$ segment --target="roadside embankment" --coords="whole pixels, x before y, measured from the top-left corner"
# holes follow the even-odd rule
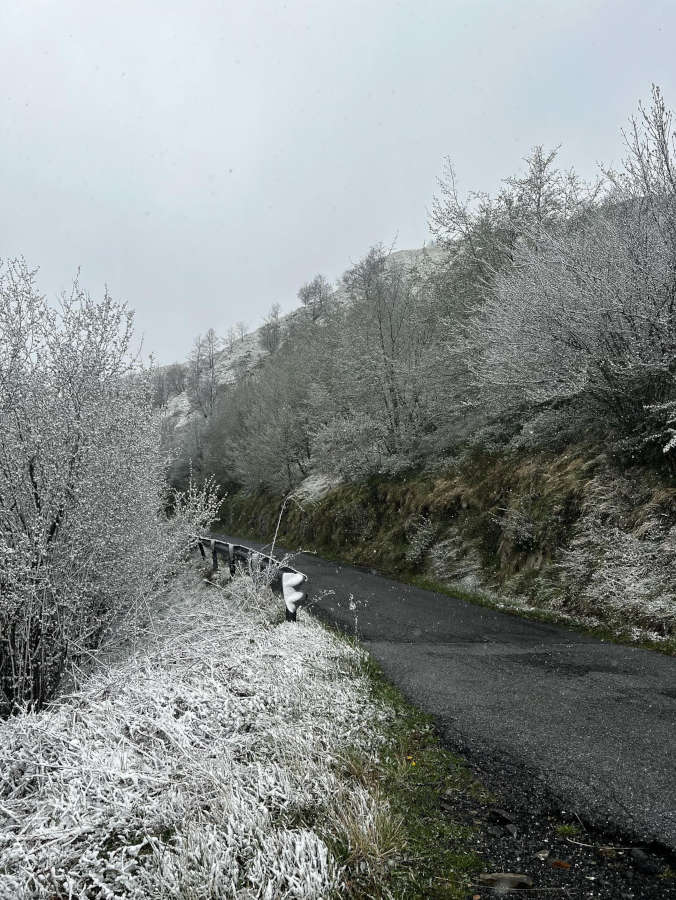
[[[672,645],[676,622],[676,594],[672,574],[676,559],[676,481],[673,476],[638,467],[622,470],[599,451],[580,447],[565,453],[473,452],[448,463],[439,471],[410,473],[396,478],[381,477],[358,483],[329,484],[313,495],[302,486],[284,510],[278,540],[289,549],[299,548],[350,563],[376,568],[387,574],[539,618],[562,621],[666,649]],[[222,512],[223,531],[270,541],[276,527],[283,496],[261,491],[255,494],[237,493],[227,499]]]
[[[403,846],[403,827],[386,799],[344,774],[345,758],[375,760],[393,710],[373,697],[362,650],[335,637],[307,616],[293,624],[282,622],[279,601],[241,577],[222,589],[209,588],[193,574],[176,580],[162,608],[153,609],[138,650],[107,666],[101,665],[71,693],[37,714],[26,712],[0,723],[0,898],[105,897],[150,898],[328,898],[340,892],[350,876],[372,883]]]

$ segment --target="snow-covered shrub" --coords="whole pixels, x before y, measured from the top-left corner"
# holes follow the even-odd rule
[[[342,774],[345,753],[377,753],[381,725],[393,715],[370,700],[370,684],[362,672],[363,652],[301,615],[297,623],[272,626],[236,598],[238,590],[253,591],[245,578],[235,580],[229,593],[203,587],[186,574],[177,578],[163,608],[154,606],[144,652],[93,673],[74,693],[40,712],[17,715],[0,727],[0,899],[43,900],[54,897],[202,900],[229,898],[327,898],[341,889],[341,865],[330,848],[335,840],[375,870],[397,847],[397,823],[385,805]],[[374,852],[368,853],[367,838],[374,842]]]
[[[385,425],[375,421],[368,415],[355,414],[349,417],[337,417],[318,431],[315,440],[315,448],[316,458],[321,469],[349,480],[359,480],[382,471],[384,463],[388,455],[387,444],[387,431]]]
[[[152,381],[131,358],[132,315],[107,295],[97,303],[76,283],[56,308],[37,292],[34,273],[20,259],[0,266],[0,413],[2,420],[0,460],[0,712],[43,702],[55,693],[64,670],[96,649],[114,622],[131,615],[136,605],[155,587],[196,528],[214,516],[213,492],[207,488],[206,495],[192,488],[175,498],[176,517],[167,529],[164,513],[168,500],[165,484],[166,461],[160,451],[159,421],[152,409]]]
[[[432,576],[441,582],[464,581],[468,587],[474,586],[479,580],[482,567],[481,557],[477,549],[463,540],[460,530],[453,526],[448,532],[447,537],[433,545],[429,552],[429,569]]]
[[[518,507],[512,506],[500,510],[500,515],[491,517],[494,523],[500,528],[502,539],[521,551],[527,551],[533,548],[535,536],[535,526],[527,510],[529,497],[524,497]]]
[[[562,405],[554,407],[547,407],[534,412],[523,424],[519,433],[512,437],[507,446],[507,450],[528,451],[543,449],[550,450],[561,450],[579,442],[583,431],[586,438],[590,440],[597,436],[594,431],[594,421],[583,416],[581,410],[572,405]]]
[[[474,431],[468,438],[467,447],[461,455],[461,458],[477,449],[490,453],[499,453],[503,451],[514,437],[520,424],[512,419],[506,417],[497,420],[493,418]]]
[[[406,523],[406,536],[408,545],[405,556],[407,561],[415,564],[420,563],[434,542],[439,529],[438,524],[434,523],[429,517],[422,515],[415,515]]]
[[[646,438],[646,443],[657,446],[663,455],[672,459],[676,459],[676,399],[650,407],[646,410],[652,433]],[[676,386],[676,377],[674,381]]]
[[[673,632],[676,627],[676,587],[674,583],[674,572],[676,565],[676,527],[655,515],[644,518],[634,527],[629,526],[632,508],[639,498],[633,485],[626,479],[599,478],[589,484],[582,516],[575,527],[573,538],[568,549],[563,551],[559,565],[564,581],[568,610],[609,620],[619,627],[636,626],[664,634]]]

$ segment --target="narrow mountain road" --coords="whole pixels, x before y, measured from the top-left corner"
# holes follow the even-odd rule
[[[522,792],[535,799],[545,789],[567,811],[598,827],[615,830],[644,843],[654,841],[676,853],[676,660],[657,653],[604,642],[568,629],[533,622],[398,582],[369,571],[329,562],[308,554],[298,554],[292,563],[310,576],[309,594],[318,615],[353,632],[356,624],[362,642],[390,678],[412,702],[435,716],[448,746],[464,753],[474,763],[520,782]],[[222,538],[260,548],[249,540]]]

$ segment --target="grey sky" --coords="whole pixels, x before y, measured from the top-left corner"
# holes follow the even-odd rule
[[[2,0],[0,7],[0,257],[22,254],[41,269],[40,285],[50,297],[66,287],[80,265],[83,284],[99,296],[105,282],[113,295],[134,307],[145,347],[164,362],[187,357],[193,336],[213,325],[221,334],[239,318],[255,327],[274,300],[291,309],[299,285],[320,270],[333,280],[375,242],[396,240],[399,248],[418,246],[428,239],[426,216],[444,154],[452,157],[463,188],[495,190],[501,178],[513,173],[533,143],[563,144],[562,161],[591,176],[595,163],[621,157],[620,129],[654,82],[662,85],[668,105],[676,107],[676,68],[673,61],[676,8],[674,0],[466,0],[311,0],[222,2],[189,0]]]

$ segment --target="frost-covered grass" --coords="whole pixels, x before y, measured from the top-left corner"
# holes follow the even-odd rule
[[[345,754],[373,756],[392,711],[372,698],[361,652],[301,614],[297,623],[280,622],[278,601],[240,577],[223,589],[208,588],[190,573],[177,580],[162,609],[155,610],[140,650],[123,652],[83,680],[76,690],[41,712],[22,714],[0,724],[0,899],[8,898],[269,898],[324,898],[343,892],[346,867],[358,860],[361,871],[375,878],[402,843],[401,826],[385,799],[344,773]]]

